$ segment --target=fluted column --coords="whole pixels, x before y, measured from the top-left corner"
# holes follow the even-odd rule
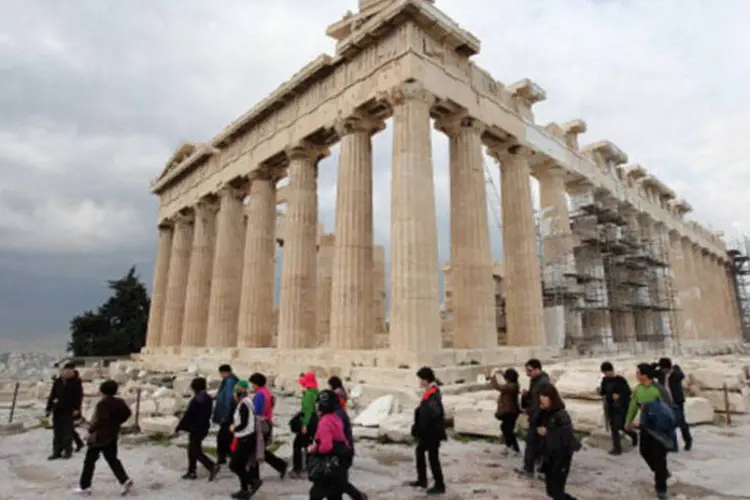
[[[395,89],[390,96],[394,114],[391,214],[391,280],[390,349],[396,353],[419,353],[417,359],[429,362],[432,354],[441,349],[440,310],[438,284],[438,259],[435,196],[431,144],[430,109],[436,99],[418,83],[406,83]]]
[[[174,233],[172,241],[171,257],[167,285],[167,294],[165,302],[165,310],[163,320],[161,345],[165,347],[181,346],[181,335],[183,324],[184,313],[193,236],[193,218],[191,213],[190,215],[176,215],[174,222]]]
[[[732,326],[733,338],[737,340],[741,340],[744,338],[744,334],[742,320],[740,319],[739,306],[735,281],[733,274],[733,263],[730,261],[725,267],[725,280],[726,286],[729,291],[730,309],[732,320],[731,324]]]
[[[668,273],[672,271],[670,270],[671,263],[669,257],[669,240],[667,228],[662,222],[655,222],[653,228],[656,245],[657,257],[664,265],[657,268],[657,286],[658,290],[657,299],[657,310],[660,327],[660,334],[664,339],[668,339],[672,337],[672,325],[670,324],[671,312],[674,307],[674,293],[673,284],[669,278]]]
[[[732,321],[730,309],[730,300],[727,288],[724,281],[726,275],[722,263],[717,256],[710,254],[711,261],[712,277],[716,293],[717,310],[718,320],[722,336],[725,340],[729,341],[733,340],[733,335],[731,321]]]
[[[188,277],[181,345],[188,347],[196,347],[205,346],[209,311],[209,307],[215,239],[216,205],[203,200],[195,206],[195,216],[193,242]]]
[[[162,331],[167,291],[173,235],[173,227],[171,223],[164,222],[158,226],[159,233],[158,238],[157,251],[154,272],[146,342],[146,346],[150,349],[159,348],[162,344]]]
[[[698,340],[698,318],[700,314],[700,310],[697,306],[700,302],[698,295],[697,285],[698,277],[696,271],[696,265],[692,242],[684,237],[681,241],[683,256],[684,269],[683,294],[684,299],[683,304],[683,315],[685,328],[681,331],[683,340]]]
[[[276,179],[266,174],[252,180],[250,186],[249,202],[246,206],[247,220],[245,230],[244,252],[238,330],[238,346],[243,347],[270,347],[273,329],[273,320],[275,281],[276,215],[276,202],[277,196]]]
[[[546,338],[543,319],[543,308],[539,259],[537,252],[537,238],[533,215],[528,157],[532,152],[521,146],[512,146],[507,152],[490,151],[501,163],[501,186],[503,234],[503,243],[507,286],[506,293],[507,344],[512,346],[529,345],[546,345]]]
[[[685,261],[680,236],[675,230],[669,233],[670,243],[670,261],[673,280],[674,299],[671,317],[672,337],[676,340],[683,340],[685,333],[685,306],[687,302],[685,295]]]
[[[374,245],[373,250],[373,323],[375,326],[375,334],[383,334],[387,332],[386,321],[387,312],[386,309],[386,279],[385,256],[385,249],[383,245]]]
[[[485,126],[475,119],[463,113],[442,119],[435,126],[450,137],[450,192],[451,214],[450,223],[451,245],[451,284],[453,288],[453,347],[459,349],[485,349],[497,346],[493,263],[490,245],[483,158],[481,137]]]
[[[212,282],[209,305],[208,331],[206,345],[210,347],[236,347],[238,338],[238,323],[243,262],[244,230],[244,219],[242,199],[242,193],[230,186],[225,186],[219,192],[219,208],[216,225],[216,240],[212,273]]]
[[[317,325],[316,318],[317,293],[316,288],[316,253],[318,214],[317,201],[317,162],[328,153],[323,149],[310,143],[303,143],[286,151],[289,158],[288,206],[285,221],[285,233],[284,252],[281,275],[281,290],[277,347],[281,349],[310,348],[316,336]]]
[[[382,122],[361,114],[356,114],[336,122],[336,130],[341,140],[341,149],[338,169],[332,285],[331,292],[330,347],[336,349],[371,349],[374,344],[374,326],[372,322],[373,222],[373,191],[371,134],[385,127]]]
[[[314,345],[326,345],[330,346],[331,316],[332,306],[332,279],[333,275],[335,234],[324,234],[319,237],[317,260],[317,309],[316,313],[317,327],[317,337]]]

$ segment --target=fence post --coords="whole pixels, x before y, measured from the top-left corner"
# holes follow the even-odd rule
[[[20,386],[20,382],[16,382],[14,388],[11,406],[9,416],[8,423],[11,424],[13,420],[15,410],[17,403],[17,399]]]
[[[140,386],[137,390],[136,399],[135,420],[135,426],[138,431],[140,430],[139,423],[140,406],[141,400],[141,389]]]
[[[731,416],[729,398],[729,393],[728,388],[725,382],[723,385],[723,391],[725,411],[725,417],[727,425],[731,425]]]

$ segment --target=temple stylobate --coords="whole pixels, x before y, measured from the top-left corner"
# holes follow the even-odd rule
[[[507,347],[558,349],[584,344],[606,346],[624,342],[739,341],[741,329],[726,247],[720,237],[686,218],[691,206],[608,140],[579,147],[579,135],[587,131],[583,120],[544,126],[535,124],[533,106],[546,98],[544,91],[528,79],[506,86],[470,60],[480,51],[480,41],[426,0],[360,0],[359,9],[329,27],[327,34],[336,40],[335,56],[321,55],[207,143],[182,143],[151,187],[159,197],[158,244],[145,356],[266,357],[277,351],[310,363],[337,360],[371,366],[394,367],[419,363],[454,364],[466,359],[489,360],[501,342]],[[435,128],[449,137],[451,190],[450,348],[444,346],[445,306],[441,312],[435,194],[431,138]],[[390,275],[386,277],[384,248],[373,239],[373,136],[384,129],[388,119],[392,127]],[[503,275],[503,336],[498,336],[496,264],[492,259],[485,187],[485,152],[500,170],[504,256]],[[340,146],[334,233],[326,233],[318,221],[318,164],[338,142]],[[529,181],[533,175],[540,182],[540,221],[537,225]],[[284,246],[278,294],[275,277],[277,244]],[[386,280],[390,289],[390,309],[386,311]]]

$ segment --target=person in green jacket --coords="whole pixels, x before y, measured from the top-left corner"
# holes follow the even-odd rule
[[[314,428],[317,420],[316,407],[316,400],[319,392],[317,379],[314,372],[308,372],[301,375],[299,379],[299,383],[303,390],[302,395],[301,410],[297,418],[299,418],[299,432],[295,431],[295,437],[293,443],[293,470],[289,477],[298,478],[302,476],[303,458],[303,454],[312,441],[315,432]]]
[[[667,480],[669,476],[667,461],[667,448],[647,431],[641,430],[639,444],[639,453],[654,474],[655,488],[658,500],[667,499]],[[644,405],[657,401],[662,401],[661,391],[654,385],[652,367],[646,363],[638,364],[636,372],[636,377],[639,383],[635,388],[627,410],[625,431],[632,431],[635,418]]]

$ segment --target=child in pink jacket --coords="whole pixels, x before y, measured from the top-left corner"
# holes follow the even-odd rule
[[[350,450],[351,445],[346,437],[342,420],[336,413],[338,407],[338,396],[332,391],[326,390],[319,393],[317,400],[317,409],[320,416],[315,435],[314,442],[307,450],[310,455],[316,454],[323,455],[333,453],[337,442],[342,443]],[[346,488],[348,481],[346,472],[349,464],[344,464],[340,474],[336,474],[314,482],[310,491],[310,499],[315,500],[341,498]]]

